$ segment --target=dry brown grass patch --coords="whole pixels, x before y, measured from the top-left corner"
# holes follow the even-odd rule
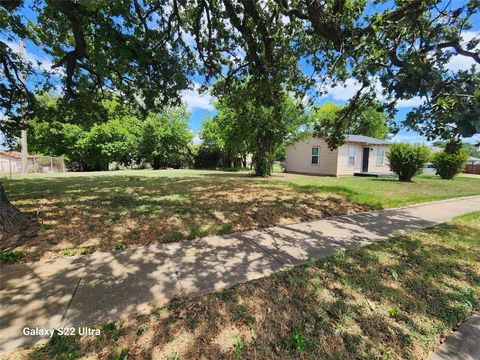
[[[126,248],[157,243],[163,243],[213,235],[261,228],[365,211],[368,207],[353,203],[340,195],[320,193],[303,192],[286,185],[255,181],[250,178],[177,178],[171,179],[143,178],[135,183],[113,177],[100,182],[89,181],[69,183],[76,179],[70,179],[62,184],[46,182],[42,184],[47,190],[34,192],[35,201],[31,201],[32,194],[15,200],[15,205],[25,212],[31,213],[38,212],[42,226],[35,236],[23,239],[12,238],[3,246],[25,253],[24,261],[56,257],[74,254],[113,250],[119,242]]]

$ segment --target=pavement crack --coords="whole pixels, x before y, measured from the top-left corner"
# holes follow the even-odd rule
[[[252,243],[257,247],[263,252],[270,256],[271,257],[281,265],[283,265],[285,264],[278,259],[271,253],[266,249],[253,240],[248,238],[242,237],[244,239]]]
[[[73,291],[70,299],[62,315],[61,321],[63,322],[65,320],[66,316],[66,315],[75,296],[79,287],[80,283],[84,277],[85,273],[86,273],[86,269],[88,265],[88,259],[84,264],[82,272],[79,278]]]

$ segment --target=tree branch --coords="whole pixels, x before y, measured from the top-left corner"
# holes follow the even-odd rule
[[[75,69],[77,65],[77,61],[81,60],[87,56],[87,46],[81,21],[78,16],[80,12],[80,8],[78,4],[70,1],[54,0],[46,0],[49,4],[66,16],[71,26],[75,41],[75,48],[67,53],[56,63],[51,68],[57,68],[66,64],[66,93],[71,96],[74,95],[73,86],[73,78]]]

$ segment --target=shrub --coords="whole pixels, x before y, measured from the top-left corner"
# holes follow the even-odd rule
[[[224,155],[221,149],[217,148],[214,148],[206,146],[200,146],[197,152],[194,156],[194,162],[193,167],[200,169],[205,169],[222,167],[222,159]]]
[[[422,173],[425,163],[429,160],[429,151],[426,146],[401,143],[392,144],[388,153],[387,157],[391,170],[397,174],[400,181],[411,181],[411,178]]]
[[[434,154],[432,162],[433,166],[436,170],[438,175],[443,179],[453,179],[456,174],[460,173],[464,169],[468,156],[467,150],[462,149],[455,153],[448,153],[444,151]]]

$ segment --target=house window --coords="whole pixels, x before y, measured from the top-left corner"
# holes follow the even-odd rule
[[[354,166],[355,164],[356,150],[355,146],[351,145],[349,145],[348,152],[348,165],[350,166]]]
[[[311,164],[318,164],[319,162],[319,148],[317,147],[312,147],[311,154]]]
[[[383,166],[384,162],[384,158],[385,150],[382,148],[377,148],[377,152],[376,163],[377,166]]]

